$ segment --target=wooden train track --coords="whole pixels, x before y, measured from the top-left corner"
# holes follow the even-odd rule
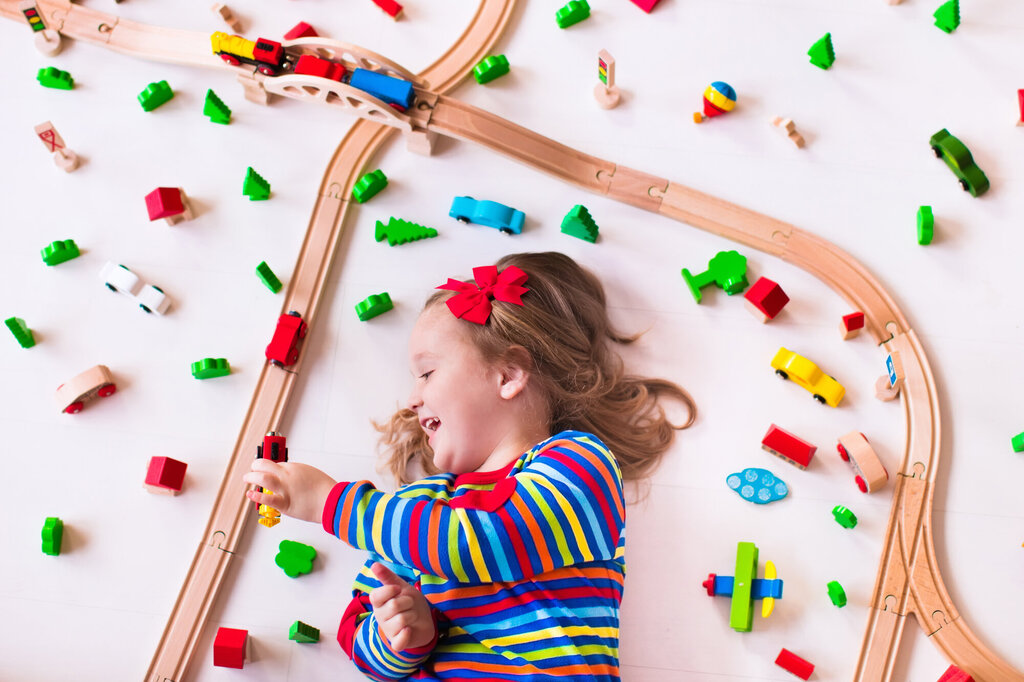
[[[984,646],[961,619],[940,577],[932,541],[931,508],[940,451],[940,420],[934,380],[921,344],[892,299],[864,267],[831,243],[788,224],[663,179],[579,152],[492,114],[444,96],[493,45],[508,20],[514,0],[484,1],[460,41],[420,75],[432,92],[418,93],[427,105],[416,118],[429,131],[478,143],[579,187],[673,218],[786,260],[818,277],[866,316],[868,333],[888,351],[900,350],[906,376],[901,394],[907,421],[907,441],[896,481],[890,518],[855,680],[891,680],[906,617],[912,614],[928,636],[950,660],[981,682],[1024,682],[1024,676]],[[148,682],[178,681],[182,678],[252,505],[245,500],[241,476],[261,435],[279,423],[293,388],[295,374],[267,365],[263,370],[204,535],[146,678]],[[298,310],[312,323],[345,220],[352,185],[393,129],[361,119],[340,144],[326,172],[283,309]],[[229,69],[209,53],[206,35],[151,27],[73,5],[67,0],[38,0],[43,16],[62,33],[139,57]],[[16,0],[0,0],[0,14],[20,21]]]

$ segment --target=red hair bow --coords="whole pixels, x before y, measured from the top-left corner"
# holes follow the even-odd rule
[[[528,279],[528,275],[516,266],[509,266],[499,274],[495,265],[473,268],[473,274],[476,284],[449,278],[447,283],[435,288],[459,292],[445,302],[457,318],[483,325],[488,320],[492,307],[490,298],[523,306],[521,296],[530,290],[522,284]]]

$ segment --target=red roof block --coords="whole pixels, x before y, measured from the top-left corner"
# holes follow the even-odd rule
[[[390,16],[396,20],[401,14],[404,7],[394,0],[373,0],[373,2]]]
[[[187,464],[169,457],[151,457],[145,481],[145,486],[155,492],[171,492],[176,493],[181,491],[187,468]]]
[[[794,675],[804,680],[808,680],[813,672],[814,665],[802,658],[784,648],[782,648],[775,662],[778,665]]]
[[[644,10],[645,12],[650,13],[659,0],[631,0],[634,4]]]
[[[851,313],[842,317],[842,321],[843,325],[847,331],[852,331],[862,329],[865,325],[865,319],[864,312],[857,312]]]
[[[284,40],[294,40],[303,37],[318,37],[318,34],[314,28],[309,24],[305,22],[299,22],[290,30],[284,34]]]
[[[968,674],[954,665],[951,665],[937,682],[974,682],[972,677]]]
[[[185,208],[181,188],[159,187],[147,195],[145,199],[150,221],[161,219],[185,213]]]
[[[803,469],[809,465],[816,451],[816,446],[809,443],[782,429],[771,423],[769,430],[762,440],[762,448],[771,453]]]
[[[776,282],[761,276],[748,290],[743,296],[754,309],[758,313],[762,316],[762,320],[766,321],[775,317],[789,301],[790,299]]]
[[[246,644],[248,634],[247,630],[219,627],[214,644],[214,666],[242,669],[244,667]]]

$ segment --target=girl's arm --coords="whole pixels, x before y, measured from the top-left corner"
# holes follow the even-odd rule
[[[439,633],[438,622],[439,612],[431,608],[435,626],[434,640],[425,645],[400,651],[395,649],[380,629],[374,612],[369,593],[381,585],[369,567],[378,560],[372,556],[366,563],[356,581],[353,591],[354,596],[342,618],[338,634],[339,644],[356,666],[367,678],[381,682],[404,679],[416,672],[429,657],[436,645]],[[418,580],[410,571],[407,578],[411,583]],[[402,567],[391,566],[397,571],[401,571]]]
[[[613,558],[624,524],[624,502],[620,472],[612,455],[598,440],[580,436],[554,440],[519,473],[499,482],[492,491],[463,495],[449,503],[436,500],[409,499],[379,491],[368,481],[335,484],[323,509],[323,528],[352,545],[375,553],[388,560],[457,582],[474,584],[524,579],[560,567]]]

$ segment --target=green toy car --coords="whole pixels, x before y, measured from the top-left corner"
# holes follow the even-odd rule
[[[975,163],[971,153],[959,139],[951,135],[946,129],[942,129],[931,137],[929,143],[936,156],[943,159],[958,179],[964,190],[969,192],[973,197],[977,197],[985,193],[989,187],[989,182],[985,174]]]

